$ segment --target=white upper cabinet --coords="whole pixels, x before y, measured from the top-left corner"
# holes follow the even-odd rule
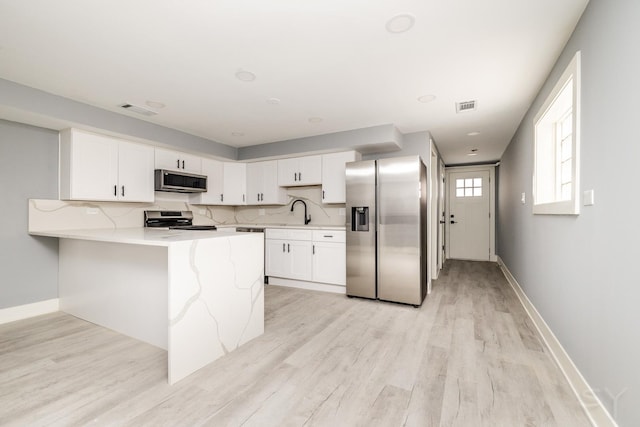
[[[246,204],[246,163],[240,163],[224,162],[223,193],[222,204],[229,205],[242,205]]]
[[[156,148],[155,151],[155,169],[166,169],[175,171],[179,171],[196,174],[202,174],[202,159],[198,156],[171,150]]]
[[[133,143],[110,137],[67,128],[60,133],[60,198],[64,200],[126,201],[135,202],[152,202],[154,198],[154,149],[149,146]]]
[[[201,162],[201,174],[207,176],[207,192],[198,193],[191,195],[190,201],[194,204],[214,205],[218,205],[222,204],[223,198],[224,164],[223,162],[211,159],[204,158]]]
[[[345,167],[346,163],[361,160],[361,154],[355,151],[349,151],[337,153],[327,154],[322,156],[322,203],[345,203]]]
[[[322,183],[322,156],[319,155],[315,156],[308,156],[277,160],[278,168],[278,185],[283,187],[294,186],[318,185]]]
[[[190,199],[192,204],[217,205],[244,205],[246,198],[246,166],[244,163],[226,162],[204,158],[202,161],[202,174],[207,176],[207,192],[194,194]]]
[[[118,170],[120,193],[118,197],[120,201],[154,202],[154,151],[153,147],[120,141],[118,152]]]
[[[246,164],[247,205],[283,205],[287,203],[287,197],[286,190],[278,185],[278,161],[267,161],[251,163]]]

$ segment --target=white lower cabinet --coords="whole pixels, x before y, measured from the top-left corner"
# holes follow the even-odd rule
[[[313,230],[291,229],[265,229],[265,275],[280,278],[344,286],[346,281],[345,232],[340,230]]]
[[[346,252],[345,231],[330,231],[318,230],[313,232],[312,251],[312,281],[346,286]]]
[[[282,240],[276,239],[268,239],[266,245],[266,252],[265,275],[300,280],[308,281],[312,278],[310,253],[312,246],[311,241]]]
[[[299,280],[309,281],[312,277],[312,261],[311,257],[312,249],[312,230],[287,229],[265,229],[265,275],[270,276]]]

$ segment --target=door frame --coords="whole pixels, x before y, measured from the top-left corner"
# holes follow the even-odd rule
[[[445,185],[446,189],[445,194],[446,202],[445,215],[446,219],[445,228],[445,242],[446,257],[450,259],[450,221],[449,223],[451,200],[450,201],[451,188],[450,188],[452,181],[450,177],[452,172],[467,172],[488,171],[490,176],[489,181],[490,198],[489,202],[490,226],[489,234],[490,238],[490,261],[497,262],[497,258],[495,249],[496,209],[495,198],[496,190],[495,165],[478,165],[476,166],[455,166],[445,167]]]
[[[445,199],[446,195],[445,178],[445,165],[441,158],[439,158],[438,171],[438,224],[437,222],[438,230],[438,241],[437,245],[438,255],[438,274],[443,266],[446,258],[445,243],[446,245],[445,236],[445,226],[446,222]],[[445,223],[441,224],[440,220],[445,221]]]
[[[428,169],[429,177],[428,200],[429,218],[430,224],[429,229],[430,233],[428,238],[429,244],[428,253],[429,251],[429,265],[430,279],[433,280],[437,279],[439,274],[438,249],[438,223],[439,219],[438,210],[438,171],[439,157],[432,139],[430,141],[431,145],[430,150],[430,164]]]

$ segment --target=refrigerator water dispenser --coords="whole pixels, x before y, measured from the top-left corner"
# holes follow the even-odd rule
[[[352,207],[352,231],[358,231],[369,232],[369,207]]]

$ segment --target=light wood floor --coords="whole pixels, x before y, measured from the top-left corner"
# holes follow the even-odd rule
[[[350,298],[338,295],[271,286],[266,287],[266,331],[263,336],[171,387],[166,384],[166,352],[62,313],[51,314],[0,326],[0,424],[22,426],[40,425],[225,426],[453,426],[590,426],[581,408],[497,266],[491,263],[449,261],[422,308]]]

